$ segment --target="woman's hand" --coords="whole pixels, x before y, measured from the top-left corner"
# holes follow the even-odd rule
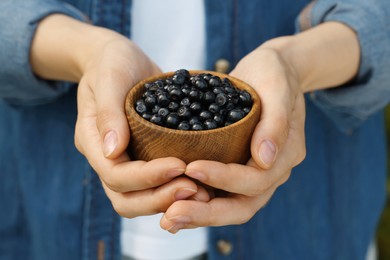
[[[195,199],[208,200],[208,193],[186,177],[177,177],[184,173],[186,166],[184,162],[176,158],[163,158],[148,162],[142,161],[131,161],[126,151],[130,139],[130,132],[124,109],[124,105],[127,92],[140,80],[155,74],[160,73],[160,69],[131,41],[115,32],[83,23],[62,15],[51,15],[40,23],[32,47],[31,60],[35,73],[46,79],[61,79],[79,82],[77,102],[78,106],[78,114],[75,132],[75,143],[77,148],[88,160],[101,179],[103,186],[115,209],[119,214],[125,217],[133,217],[164,212],[174,201],[191,197]]]
[[[275,50],[260,47],[241,60],[231,74],[253,86],[262,101],[262,112],[260,120],[252,137],[251,146],[252,157],[246,165],[234,164],[224,164],[212,161],[196,161],[189,164],[186,169],[186,175],[208,185],[220,190],[226,191],[226,196],[217,196],[208,202],[194,201],[176,201],[168,209],[161,221],[161,227],[173,233],[183,228],[192,228],[202,226],[216,226],[245,223],[268,202],[275,190],[289,178],[291,170],[304,159],[306,152],[304,130],[305,112],[304,97],[299,87],[296,73]]]
[[[303,93],[315,90],[339,86],[354,78],[359,68],[360,50],[357,35],[353,30],[344,24],[337,22],[326,22],[306,31],[293,36],[289,36],[272,39],[264,44],[242,59],[231,74],[236,77],[250,84],[259,94],[262,104],[262,115],[253,135],[251,145],[251,153],[252,157],[246,165],[230,164],[225,164],[209,161],[197,161],[189,164],[185,170],[187,175],[217,189],[226,191],[226,196],[216,197],[207,202],[193,201],[176,201],[168,209],[161,221],[161,226],[171,232],[175,232],[182,228],[191,228],[201,226],[216,226],[245,223],[260,209],[265,205],[277,188],[288,179],[292,169],[304,159],[306,154],[304,129],[305,109]]]

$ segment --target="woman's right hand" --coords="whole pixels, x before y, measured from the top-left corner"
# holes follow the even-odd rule
[[[88,160],[90,164],[98,174],[107,195],[111,201],[115,210],[122,216],[131,218],[142,215],[147,215],[163,212],[175,201],[191,197],[200,200],[208,200],[208,193],[186,177],[177,177],[184,173],[186,166],[184,162],[176,158],[163,158],[150,161],[131,161],[126,151],[130,138],[130,132],[124,108],[126,94],[138,81],[161,72],[159,68],[132,42],[118,33],[105,29],[92,26],[62,15],[51,15],[40,23],[33,45],[32,54],[32,63],[35,73],[44,78],[51,79],[61,79],[79,81],[77,101],[78,107],[78,114],[75,132],[75,144],[77,148]],[[53,33],[61,35],[58,39]]]

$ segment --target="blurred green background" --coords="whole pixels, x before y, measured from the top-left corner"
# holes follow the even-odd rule
[[[386,206],[382,215],[377,234],[378,258],[380,260],[390,260],[390,106],[388,106],[386,110],[386,129],[388,138],[387,142],[388,152],[389,150],[388,159],[388,168],[387,195],[387,201]]]

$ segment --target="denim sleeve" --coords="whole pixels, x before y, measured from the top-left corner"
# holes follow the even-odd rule
[[[34,105],[49,102],[66,92],[69,88],[69,83],[43,80],[33,74],[29,60],[30,48],[38,22],[50,14],[59,13],[71,16],[80,20],[86,20],[85,16],[71,5],[55,0],[0,0],[0,40],[0,98],[11,104],[26,105]]]
[[[366,119],[372,114],[384,108],[390,100],[390,0],[318,0],[313,3],[304,17],[301,17],[297,20],[298,30],[303,29],[308,23],[310,28],[326,21],[338,21],[347,25],[356,32],[360,43],[361,55],[360,65],[358,73],[354,80],[340,87],[331,89],[315,91],[309,95],[313,102],[342,130],[348,132],[359,126]],[[308,21],[304,22],[306,16]]]

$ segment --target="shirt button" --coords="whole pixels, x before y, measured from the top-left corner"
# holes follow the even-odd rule
[[[222,239],[217,241],[217,248],[220,253],[224,256],[226,256],[232,253],[233,247],[232,243],[226,240],[225,240]]]
[[[220,73],[228,73],[228,72],[230,68],[230,62],[228,60],[224,59],[220,58],[222,59],[218,59],[215,63],[215,71],[216,71]]]

